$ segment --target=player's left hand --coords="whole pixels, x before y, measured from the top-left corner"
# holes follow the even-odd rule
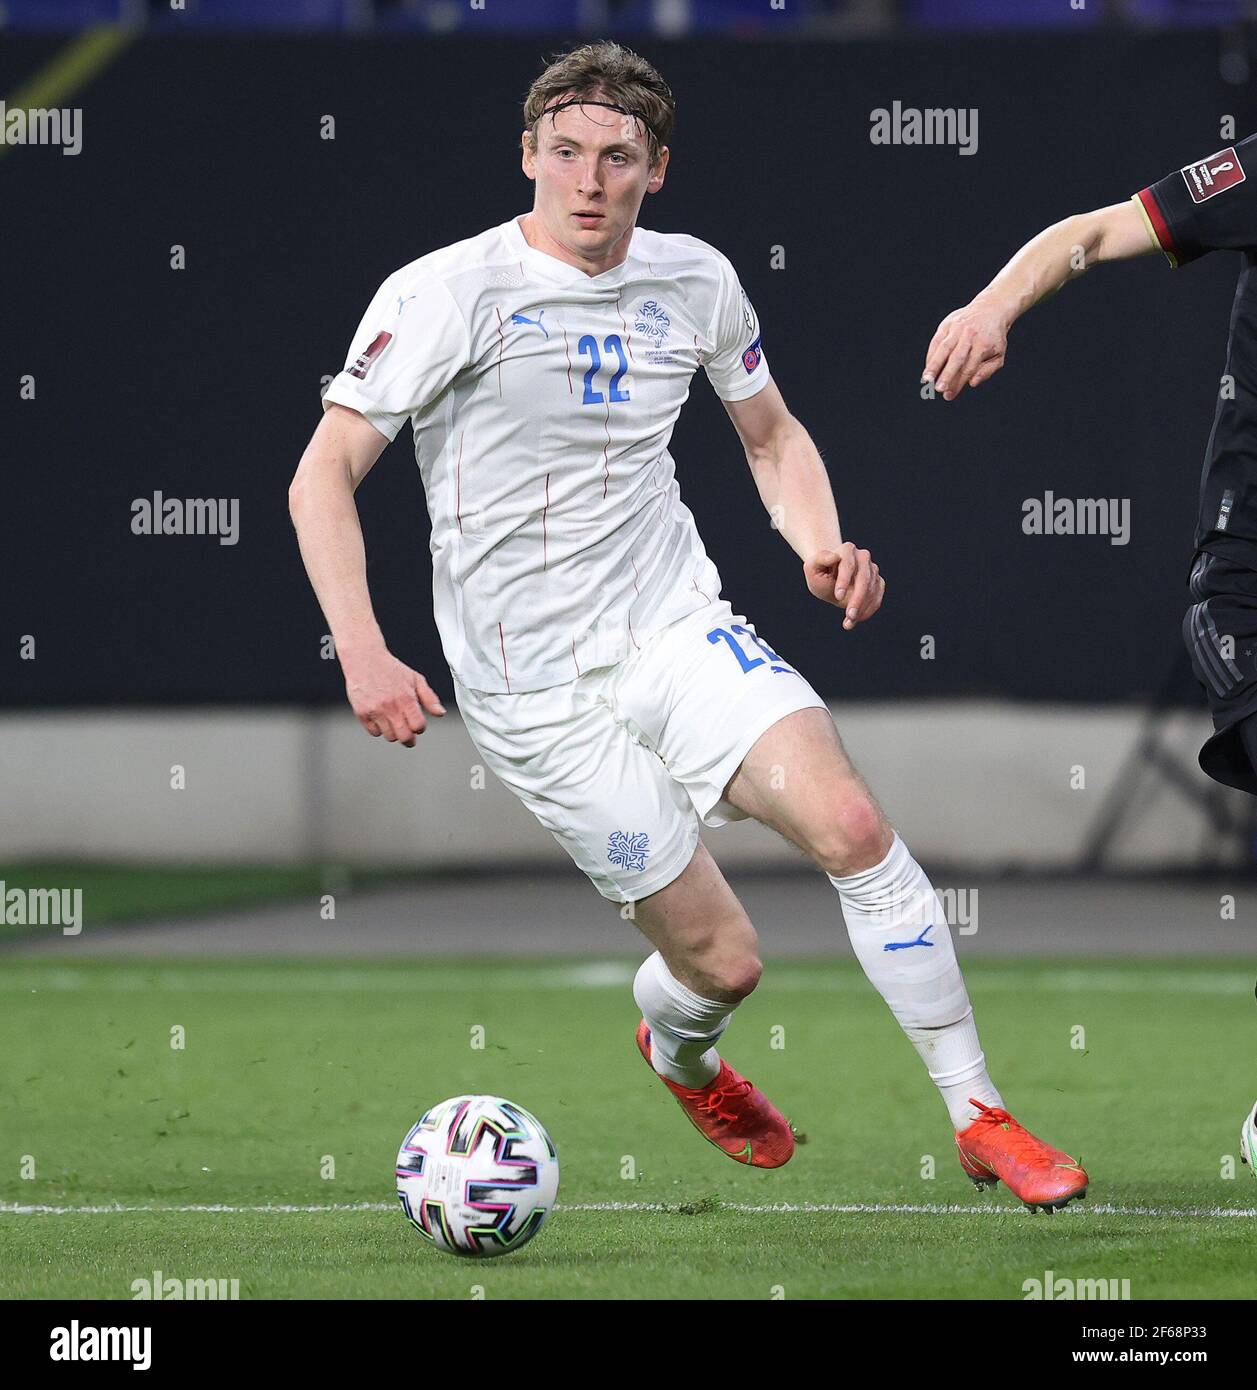
[[[858,549],[850,542],[845,542],[835,550],[821,550],[804,561],[805,580],[810,591],[815,597],[846,610],[842,628],[850,631],[858,622],[867,621],[880,609],[885,593],[885,582],[869,551]]]

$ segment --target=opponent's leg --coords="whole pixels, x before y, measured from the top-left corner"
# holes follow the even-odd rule
[[[1194,673],[1206,694],[1215,730],[1199,750],[1199,766],[1218,783],[1257,795],[1257,729],[1253,712],[1257,699],[1257,664],[1253,659],[1253,635],[1257,632],[1257,575],[1245,565],[1208,552],[1196,553],[1188,586],[1195,601],[1183,615],[1182,633]]]
[[[1243,748],[1253,772],[1257,775],[1257,714],[1249,714],[1238,725],[1239,735]]]

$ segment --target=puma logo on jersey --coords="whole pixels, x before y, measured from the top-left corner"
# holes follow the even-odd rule
[[[539,311],[538,317],[535,321],[520,313],[516,313],[512,314],[511,322],[539,327],[547,340],[549,335],[545,327],[541,322],[541,319],[544,314],[544,308]]]
[[[405,297],[398,296],[397,305],[397,313],[400,315],[403,311],[406,304],[417,297],[413,294]]]

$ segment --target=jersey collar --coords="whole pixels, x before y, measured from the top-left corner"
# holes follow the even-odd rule
[[[623,262],[595,276],[591,276],[579,268],[531,246],[525,237],[519,224],[519,218],[527,214],[520,214],[502,225],[505,238],[512,249],[524,262],[553,283],[599,287],[622,283],[626,276],[629,262],[633,255],[639,229],[635,226],[630,237],[628,254]]]

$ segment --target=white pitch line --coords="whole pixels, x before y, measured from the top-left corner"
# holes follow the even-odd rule
[[[224,1204],[152,1205],[99,1205],[63,1206],[9,1203],[0,1203],[0,1215],[103,1215],[145,1213],[169,1214],[182,1213],[262,1214],[285,1213],[333,1213],[367,1211],[396,1211],[396,1203],[365,1202],[352,1204],[312,1204],[308,1205],[286,1204],[236,1205]]]
[[[721,1202],[715,1210],[727,1210],[751,1214],[795,1213],[808,1214],[909,1214],[1020,1215],[1025,1211],[1021,1205],[899,1204],[856,1203],[844,1204],[779,1203],[763,1205]],[[1185,1217],[1257,1217],[1257,1208],[1125,1207],[1101,1203],[1069,1206],[1071,1212],[1122,1216]],[[579,1211],[677,1211],[677,1204],[621,1203],[565,1205],[554,1210]]]
[[[281,1204],[231,1205],[227,1204],[58,1206],[35,1204],[0,1203],[0,1215],[106,1215],[140,1213],[172,1214],[185,1213],[239,1214],[332,1213],[397,1210],[393,1203],[366,1202],[350,1204]],[[756,1204],[721,1202],[711,1210],[751,1214],[890,1214],[1020,1216],[1024,1210],[1020,1205],[900,1204],[855,1203],[843,1204],[782,1203]],[[1257,1208],[1219,1207],[1129,1207],[1093,1202],[1086,1206],[1071,1206],[1070,1212],[1122,1216],[1203,1218],[1226,1217],[1257,1218]],[[650,1212],[680,1214],[678,1204],[631,1202],[556,1204],[555,1212]]]

